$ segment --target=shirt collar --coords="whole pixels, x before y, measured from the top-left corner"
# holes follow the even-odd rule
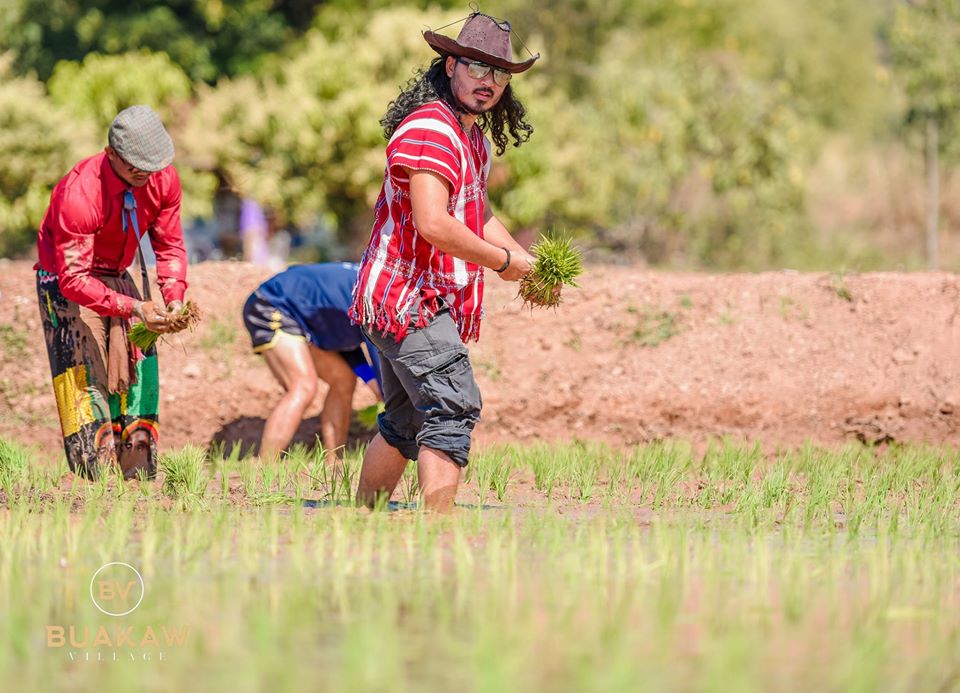
[[[111,165],[107,154],[105,151],[102,155],[103,159],[102,161],[101,176],[105,183],[105,188],[108,196],[121,195],[125,190],[132,188],[116,174]]]

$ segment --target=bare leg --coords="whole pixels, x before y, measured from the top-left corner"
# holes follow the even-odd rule
[[[408,461],[399,451],[388,444],[378,432],[371,442],[366,451],[359,479],[357,495],[357,504],[373,508],[379,496],[384,495],[388,498],[394,491],[407,465]]]
[[[327,453],[327,460],[329,464],[335,463],[346,445],[352,409],[352,402],[357,378],[351,367],[341,355],[335,352],[316,349],[311,349],[311,354],[318,377],[329,385],[329,391],[326,397],[320,419],[320,427],[321,441]]]
[[[446,453],[426,446],[421,446],[418,458],[418,478],[425,509],[444,513],[452,511],[460,477],[460,468]]]
[[[275,346],[263,352],[264,359],[278,381],[286,391],[266,421],[261,442],[260,451],[261,458],[265,460],[275,460],[281,451],[287,447],[303,418],[304,413],[317,393],[317,376],[311,354],[311,347],[304,341],[295,337],[281,333]]]

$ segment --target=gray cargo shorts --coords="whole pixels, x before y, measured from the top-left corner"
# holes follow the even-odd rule
[[[400,451],[408,459],[415,460],[422,445],[444,452],[460,467],[467,466],[473,428],[479,419],[482,403],[480,392],[475,380],[467,349],[461,340],[455,323],[447,309],[442,309],[422,328],[411,327],[405,337],[398,343],[392,334],[379,332],[366,325],[363,330],[380,352],[382,381],[385,411],[378,416],[379,432],[388,444]]]

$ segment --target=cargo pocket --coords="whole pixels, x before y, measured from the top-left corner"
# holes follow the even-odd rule
[[[482,405],[479,389],[474,378],[468,352],[459,348],[433,355],[411,367],[411,372],[419,379],[419,392],[423,401],[425,414],[454,418],[462,417],[476,421]]]

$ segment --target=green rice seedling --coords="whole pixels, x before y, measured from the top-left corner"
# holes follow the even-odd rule
[[[83,491],[87,500],[97,500],[106,498],[109,494],[111,479],[116,476],[122,478],[122,474],[119,474],[119,465],[114,461],[110,466],[101,468],[97,477],[92,483],[87,484],[83,487]]]
[[[790,467],[786,460],[780,459],[765,474],[761,483],[760,494],[760,502],[764,508],[768,509],[778,506],[783,506],[790,494],[789,482],[790,478]]]
[[[654,481],[655,491],[654,489],[653,506],[654,510],[663,508],[665,503],[672,500],[676,497],[678,487],[684,475],[684,470],[678,467],[661,467]]]
[[[29,450],[20,444],[0,436],[0,486],[6,495],[9,503],[16,493],[25,486],[29,475],[30,461],[32,456]]]
[[[236,467],[238,462],[245,457],[242,441],[237,440],[231,446],[229,454],[226,460],[232,467]]]
[[[514,466],[511,458],[507,457],[504,450],[499,456],[494,466],[493,472],[490,481],[491,487],[500,503],[505,500],[507,488],[512,477]]]
[[[208,476],[206,472],[206,451],[198,446],[188,445],[179,450],[160,455],[158,467],[164,475],[162,487],[162,492],[169,497],[180,501],[184,504],[190,506],[202,505],[207,488]]]
[[[221,461],[226,457],[226,442],[222,440],[213,440],[208,447],[208,460],[214,463]]]
[[[68,478],[67,476],[70,470],[65,455],[61,453],[62,454],[57,455],[55,464],[50,469],[50,481],[49,483],[52,488],[60,488],[61,481]]]
[[[419,485],[416,464],[412,463],[408,463],[404,470],[401,480],[401,493],[404,504],[410,505],[416,502],[419,496]]]
[[[651,494],[651,501],[656,500],[661,503],[668,489],[659,481],[676,477],[672,484],[678,483],[693,463],[693,455],[691,447],[687,444],[676,441],[657,441],[652,444],[637,446],[627,458],[627,473],[639,487],[639,499],[641,503]]]
[[[344,456],[342,460],[335,465],[331,472],[331,500],[336,503],[344,503],[349,504],[354,502],[356,490],[356,481],[358,480],[361,463],[355,458]]]
[[[171,315],[168,321],[168,331],[162,334],[173,334],[188,329],[192,329],[200,322],[202,315],[200,310],[196,303],[188,300],[176,314]],[[132,325],[128,332],[128,337],[133,344],[145,352],[154,346],[161,335],[148,329],[144,323],[138,322]]]
[[[485,450],[474,459],[472,463],[475,467],[473,476],[476,480],[478,499],[478,504],[483,505],[490,490],[494,471],[494,466],[495,462],[492,458],[490,452]]]
[[[130,341],[144,351],[148,350],[153,347],[159,338],[160,334],[150,331],[145,324],[139,322],[132,325],[128,332]]]
[[[709,477],[719,485],[709,507],[751,466],[733,501],[744,498],[740,517],[702,512],[700,495],[689,506],[674,488],[651,525],[636,522],[635,508],[611,506],[588,513],[537,509],[520,512],[455,513],[446,518],[334,511],[300,512],[274,507],[237,508],[212,497],[207,507],[165,511],[159,490],[145,502],[109,491],[102,497],[60,494],[40,512],[19,492],[0,521],[0,574],[6,612],[0,622],[0,689],[14,690],[27,680],[39,690],[130,690],[157,664],[167,689],[241,690],[268,674],[277,689],[395,688],[437,691],[460,687],[494,690],[634,690],[638,680],[651,690],[780,689],[817,690],[940,689],[955,676],[960,542],[954,451],[912,445],[878,454],[860,446],[840,450],[800,449],[769,462],[746,445],[712,445],[709,459],[695,459],[686,443],[668,442],[637,447],[621,463],[635,480],[645,479],[648,503],[660,478],[680,469],[682,483]],[[164,626],[189,631],[183,646],[147,648],[151,661],[129,666],[108,663],[114,649],[125,660],[131,647],[43,647],[47,626],[58,624],[95,628],[120,622],[98,616],[88,597],[93,572],[114,559],[133,564],[145,579],[147,598],[119,626],[137,640],[148,625],[162,639]],[[565,468],[586,462],[597,466],[599,480],[617,475],[603,446],[580,443],[509,448],[510,463],[524,471],[538,454]],[[829,509],[848,501],[849,513],[864,512],[858,534],[834,529],[830,511],[810,529],[803,526],[809,487],[824,488]],[[868,529],[878,506],[901,524],[894,535],[883,521],[875,537]],[[785,507],[784,495],[799,496],[802,511],[777,524],[770,520]],[[103,650],[104,666],[83,666],[82,657]]]
[[[710,508],[716,504],[723,505],[731,503],[740,492],[750,484],[753,471],[758,465],[763,454],[758,445],[748,448],[731,438],[725,437],[718,440],[710,440],[699,465],[700,482],[702,487],[696,501],[702,508]]]
[[[257,496],[264,496],[273,493],[276,489],[276,480],[279,474],[279,470],[284,461],[282,455],[273,462],[265,461],[260,468]]]
[[[309,470],[310,464],[314,458],[307,446],[301,443],[290,446],[285,454],[281,455],[276,468],[274,478],[274,483],[270,490],[285,491],[299,476],[301,471]],[[318,436],[316,445],[322,447]]]
[[[575,489],[577,499],[582,502],[588,502],[592,499],[598,479],[599,471],[599,464],[595,458],[588,456],[583,456],[573,468],[573,488]]]
[[[245,496],[249,498],[255,496],[257,492],[257,487],[258,467],[261,460],[257,457],[243,461],[239,468],[240,484],[240,488]]]
[[[623,487],[625,476],[625,464],[622,459],[616,463],[608,465],[605,482],[604,491],[604,503],[607,508],[611,507],[615,499],[622,499],[621,492],[623,491]]]
[[[560,475],[560,466],[555,458],[545,446],[537,446],[522,455],[529,460],[529,464],[534,475],[534,485],[535,489],[545,494],[549,501],[552,497],[553,491]]]
[[[318,437],[310,457],[302,462],[305,466],[300,469],[309,477],[309,490],[321,492],[321,497],[328,498],[332,490],[332,482],[331,471],[328,462],[328,453]]]
[[[529,249],[536,258],[532,271],[521,279],[518,294],[523,300],[525,306],[555,307],[561,302],[560,289],[563,285],[578,287],[575,279],[583,273],[581,252],[572,246],[569,238],[563,238],[556,236],[541,235],[540,240]]]

